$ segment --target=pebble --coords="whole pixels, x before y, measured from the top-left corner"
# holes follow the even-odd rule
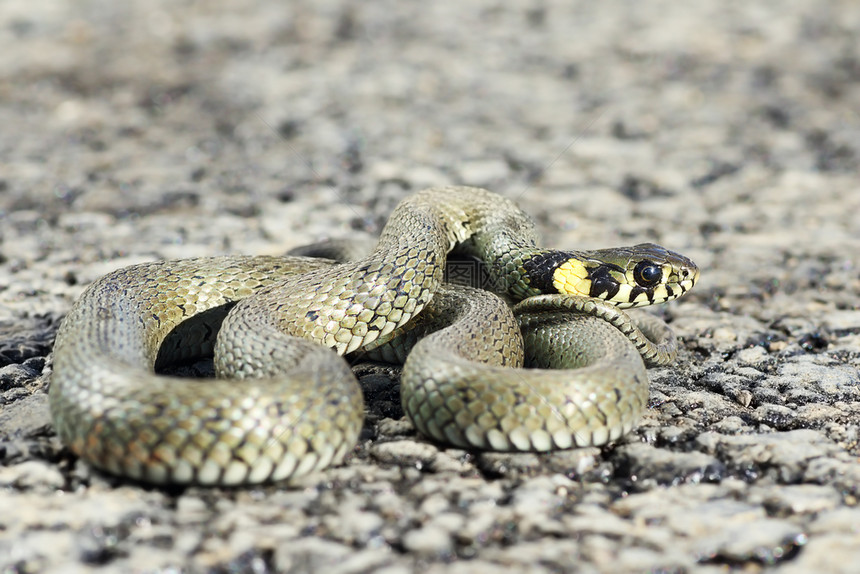
[[[705,561],[714,561],[735,563],[748,562],[757,562],[769,565],[780,561],[788,554],[806,543],[807,537],[797,526],[787,522],[764,518],[729,527],[712,536],[705,535],[697,544],[699,556]]]
[[[458,170],[459,180],[465,182],[469,185],[488,188],[494,188],[511,176],[507,162],[499,159],[486,159],[484,160],[473,160],[464,162],[458,166]]]
[[[836,509],[841,503],[841,494],[830,485],[804,484],[795,484],[791,485],[772,485],[765,488],[750,488],[750,500],[764,505],[770,514],[777,516],[812,515]]]
[[[432,525],[426,525],[414,530],[405,533],[402,542],[405,549],[420,555],[439,556],[449,555],[453,547],[452,535],[450,531],[438,525],[434,524]]]
[[[757,346],[744,349],[738,352],[737,357],[738,362],[742,364],[754,365],[758,365],[767,360],[768,358],[768,353],[764,348]]]
[[[32,460],[8,467],[0,467],[0,487],[12,487],[23,490],[42,489],[61,489],[65,484],[65,477],[56,467],[43,461]]]

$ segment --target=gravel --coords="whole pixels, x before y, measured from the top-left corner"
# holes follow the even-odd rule
[[[72,3],[6,0],[0,4],[0,363],[0,566],[2,572],[494,572],[722,572],[726,570],[851,573],[860,561],[860,192],[860,11],[851,2],[794,0],[777,3],[682,3],[506,2],[356,3],[337,1],[176,3],[163,0]],[[653,369],[650,406],[639,428],[611,446],[542,455],[475,453],[432,444],[417,435],[398,409],[396,368],[364,368],[359,372],[370,407],[361,440],[346,464],[289,484],[245,489],[154,489],[98,473],[73,457],[55,438],[47,407],[52,342],[58,323],[87,284],[114,268],[146,260],[230,253],[273,254],[324,238],[373,236],[399,200],[419,188],[452,182],[484,186],[514,199],[537,220],[547,245],[588,248],[653,241],[691,256],[703,270],[693,293],[655,311],[671,323],[682,342],[682,354],[672,367]]]

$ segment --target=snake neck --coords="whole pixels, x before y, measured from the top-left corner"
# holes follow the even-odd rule
[[[455,253],[468,255],[478,259],[483,263],[484,271],[480,287],[511,298],[518,301],[536,295],[556,292],[552,284],[553,272],[560,263],[570,257],[569,253],[537,248],[530,236],[525,239],[506,233],[487,234],[482,232],[470,237],[455,248]]]
[[[536,291],[527,289],[528,279],[522,267],[532,254],[543,251],[536,247],[537,237],[534,224],[529,216],[517,208],[512,201],[482,189],[460,186],[452,186],[419,192],[401,203],[393,212],[383,230],[376,248],[367,261],[393,260],[395,270],[402,267],[403,253],[420,253],[428,256],[421,265],[427,268],[444,267],[447,255],[452,252],[474,256],[485,264],[490,276],[490,290],[500,293],[522,293],[524,297]]]
[[[518,300],[541,293],[552,293],[552,263],[556,266],[570,254],[561,259],[553,256],[555,252],[537,247],[537,234],[533,220],[510,200],[478,188],[452,186],[419,192],[400,204],[391,215],[382,233],[372,260],[415,247],[416,242],[433,253],[431,266],[442,262],[449,252],[475,257],[483,263],[484,271],[480,285],[472,284]]]
[[[517,301],[544,294],[552,294],[558,292],[553,283],[555,271],[563,262],[569,260],[572,254],[567,252],[529,247],[520,247],[505,252],[489,264],[491,283],[495,291],[505,294]]]

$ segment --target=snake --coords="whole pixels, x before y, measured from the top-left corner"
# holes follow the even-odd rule
[[[348,261],[293,255],[229,255],[146,262],[112,271],[86,288],[62,321],[55,341],[49,403],[56,434],[75,456],[106,473],[150,484],[242,485],[286,481],[342,463],[357,445],[364,418],[363,394],[348,362],[362,356],[403,362],[400,387],[403,412],[420,434],[437,443],[478,451],[537,452],[608,444],[634,429],[649,397],[646,365],[665,365],[675,360],[678,345],[671,328],[655,316],[632,308],[673,300],[694,286],[700,271],[690,259],[652,243],[598,250],[560,250],[540,247],[534,221],[511,200],[479,187],[439,186],[414,193],[396,205],[370,254]],[[210,356],[216,377],[185,378],[163,373],[167,364]],[[453,255],[477,263],[480,279],[444,281]]]

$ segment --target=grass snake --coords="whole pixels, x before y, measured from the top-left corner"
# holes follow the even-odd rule
[[[671,300],[691,289],[699,274],[693,261],[653,244],[592,251],[549,250],[539,247],[532,220],[509,200],[480,188],[452,186],[426,189],[403,200],[389,218],[372,253],[349,263],[298,256],[225,256],[142,263],[114,271],[90,285],[63,320],[55,343],[50,408],[59,437],[74,453],[103,471],[151,483],[238,485],[289,479],[341,462],[357,442],[364,415],[362,393],[346,361],[334,356],[364,353],[380,359],[404,361],[401,388],[403,410],[423,436],[459,447],[500,451],[540,451],[606,444],[634,427],[649,396],[645,364],[666,364],[674,359],[676,343],[669,327],[655,317],[621,310]],[[479,258],[486,272],[486,283],[515,306],[488,291],[443,282],[445,263],[451,251]],[[154,373],[161,365],[179,359],[214,354],[216,379],[181,379]]]

